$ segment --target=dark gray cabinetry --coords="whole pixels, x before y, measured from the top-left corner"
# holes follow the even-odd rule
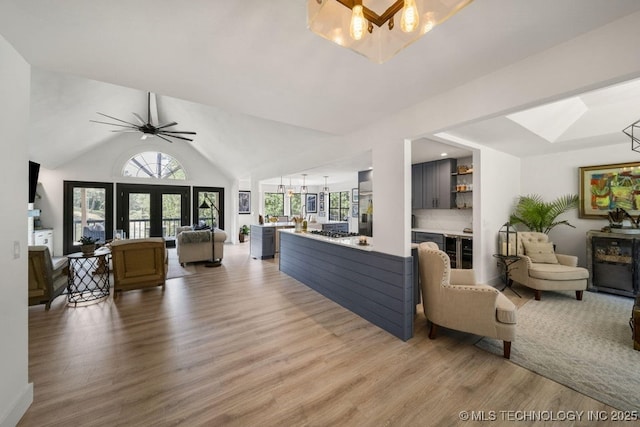
[[[589,274],[589,289],[604,292],[627,296],[637,296],[640,291],[640,236],[627,235],[620,233],[607,233],[591,231],[587,233],[588,239],[587,253]]]
[[[422,209],[424,205],[423,184],[423,163],[412,165],[412,209]]]
[[[251,257],[258,259],[274,258],[275,254],[275,237],[276,229],[272,226],[267,226],[251,225],[251,232],[250,247]]]
[[[453,158],[412,165],[412,209],[450,209],[454,207],[455,200],[452,196],[452,189],[455,189],[455,183],[453,174],[456,167],[456,162]]]
[[[324,231],[335,232],[349,232],[349,224],[346,222],[340,222],[338,223],[326,223],[322,224],[322,230]]]
[[[445,238],[443,234],[423,232],[412,232],[412,239],[413,243],[433,242],[437,244],[440,250],[444,250]]]

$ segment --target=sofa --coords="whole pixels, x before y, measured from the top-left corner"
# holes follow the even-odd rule
[[[48,247],[43,245],[28,246],[28,295],[29,305],[45,304],[45,309],[48,310],[53,300],[64,292],[68,283],[68,261],[66,257],[62,257],[52,258],[49,251]]]
[[[221,261],[223,257],[224,245],[227,235],[225,231],[217,228],[213,230],[213,234],[210,230],[194,230],[188,225],[183,227],[178,227],[176,231],[176,248],[179,264],[184,265],[189,262],[208,261]]]
[[[114,240],[110,245],[113,269],[114,289],[114,297],[120,291],[160,286],[164,288],[168,266],[168,254],[163,237],[153,237],[142,239]]]

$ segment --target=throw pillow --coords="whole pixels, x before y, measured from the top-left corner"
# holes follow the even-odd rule
[[[544,243],[523,242],[525,250],[525,255],[529,256],[534,263],[542,263],[557,264],[558,262],[557,258],[555,254],[552,242]]]

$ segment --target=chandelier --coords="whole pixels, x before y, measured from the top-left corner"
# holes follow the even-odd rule
[[[638,120],[627,127],[627,128],[623,129],[623,133],[624,133],[631,138],[632,148],[633,151],[640,152],[640,120]]]
[[[379,64],[383,63],[428,32],[435,26],[445,21],[474,0],[307,0],[308,27],[315,33],[339,45],[350,49]],[[400,29],[394,28],[399,17]]]

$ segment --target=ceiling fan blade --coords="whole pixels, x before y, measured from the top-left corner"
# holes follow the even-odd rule
[[[168,127],[174,126],[178,124],[177,122],[172,122],[165,124],[161,126],[156,127],[156,129],[162,129]]]
[[[171,134],[175,133],[182,134],[187,134],[196,135],[196,132],[188,131],[174,131],[164,130],[161,132],[166,133],[171,133]]]
[[[136,126],[137,128],[137,125],[133,123],[122,120],[111,116],[101,113],[98,112],[97,114],[101,115],[120,122],[126,123],[132,126]]]
[[[117,130],[111,130],[111,132],[126,133],[135,133],[140,131],[136,129],[119,129]]]
[[[148,92],[148,111],[149,123],[153,124],[157,124],[159,123],[158,114],[157,101],[156,94],[154,93]]]
[[[138,119],[141,125],[145,125],[146,124],[140,115],[134,112],[132,114]]]
[[[100,121],[92,120],[88,120],[91,122],[116,126],[119,126],[136,130],[138,130],[138,126],[131,124],[127,126],[128,125],[123,125],[115,123],[111,123]]]
[[[171,139],[166,138],[159,134],[157,134],[155,135],[162,139],[169,142],[169,143],[173,143],[173,141],[169,140]]]
[[[164,135],[171,138],[175,138],[188,141],[193,141],[193,139],[190,139],[185,137],[174,135],[170,135],[165,132],[160,132],[155,135],[162,137],[161,135]],[[162,138],[165,139],[167,138]]]

